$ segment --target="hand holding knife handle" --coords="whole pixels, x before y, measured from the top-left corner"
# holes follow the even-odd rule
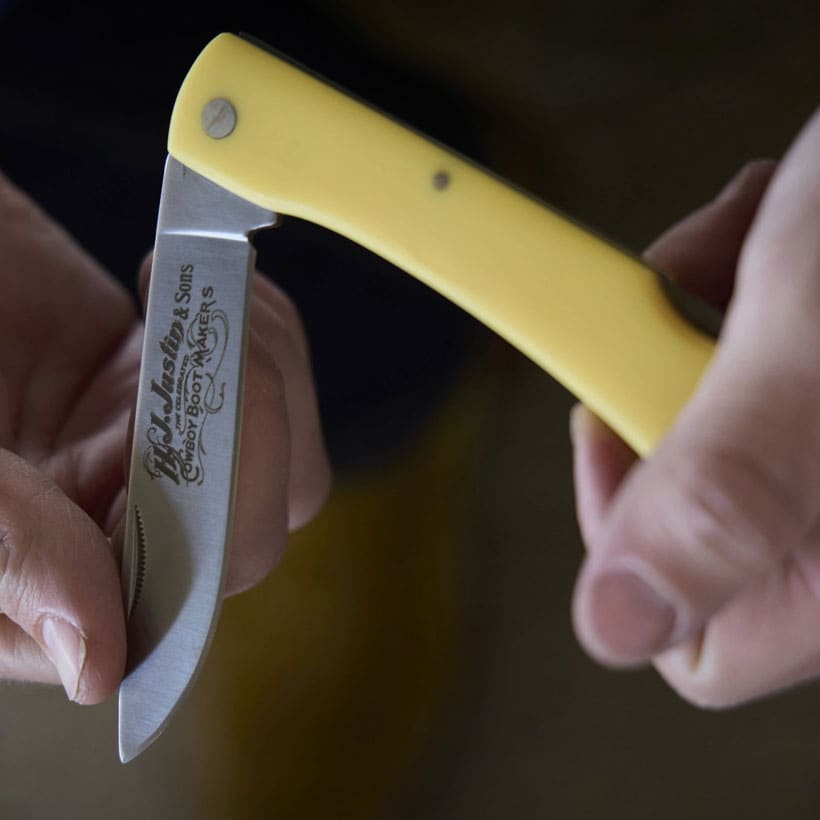
[[[195,61],[179,93],[170,127],[169,152],[176,159],[223,188],[261,207],[321,224],[366,247],[419,278],[504,337],[573,392],[642,456],[652,449],[691,394],[713,350],[713,341],[678,313],[659,284],[657,274],[638,261],[489,174],[252,43],[225,33],[212,41]],[[212,137],[202,118],[218,116],[223,100],[229,114],[229,134]]]

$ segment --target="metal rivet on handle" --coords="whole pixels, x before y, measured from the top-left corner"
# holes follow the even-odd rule
[[[237,118],[236,111],[232,104],[227,99],[217,98],[207,103],[203,110],[201,120],[204,131],[211,137],[215,139],[221,139],[231,134],[235,127]]]
[[[450,183],[450,176],[447,172],[442,170],[435,173],[432,180],[434,189],[441,191],[446,189]]]

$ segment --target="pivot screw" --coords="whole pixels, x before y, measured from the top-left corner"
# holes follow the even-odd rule
[[[221,98],[216,98],[207,103],[202,112],[201,120],[204,131],[211,137],[215,139],[221,139],[231,134],[236,125],[237,117],[235,108],[228,100]]]

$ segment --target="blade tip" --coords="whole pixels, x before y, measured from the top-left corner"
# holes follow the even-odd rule
[[[122,764],[127,764],[136,758],[145,748],[147,744],[128,742],[120,735],[119,742],[119,759]]]
[[[126,764],[132,761],[153,743],[162,731],[163,726],[156,727],[153,731],[146,735],[144,726],[133,719],[133,707],[129,710],[126,705],[128,700],[125,681],[120,687],[118,701],[118,748],[120,763]]]

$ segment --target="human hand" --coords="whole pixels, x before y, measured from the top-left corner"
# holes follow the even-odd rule
[[[573,413],[577,510],[588,553],[574,593],[574,621],[579,638],[592,657],[616,667],[650,660],[676,691],[698,705],[721,707],[745,701],[820,676],[820,303],[820,111],[805,128],[780,165],[763,162],[749,164],[716,200],[675,226],[646,252],[650,262],[717,304],[730,303],[716,355],[690,402],[652,456],[641,462],[584,407]]]
[[[70,699],[87,704],[101,702],[117,687],[124,669],[126,641],[119,571],[112,547],[124,529],[126,437],[136,392],[143,329],[129,295],[6,178],[0,178],[0,679],[62,683]],[[323,444],[306,343],[296,309],[275,286],[257,274],[253,284],[236,507],[226,590],[229,595],[260,582],[282,555],[288,530],[305,523],[317,512],[329,491],[330,471]],[[139,277],[144,293],[150,268],[146,262]]]

